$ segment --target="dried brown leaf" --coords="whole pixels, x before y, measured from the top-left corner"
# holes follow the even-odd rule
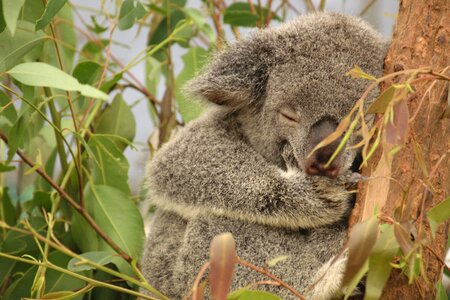
[[[398,243],[400,246],[404,255],[408,255],[414,248],[414,243],[412,240],[413,234],[410,229],[411,229],[409,223],[394,223],[394,234]]]
[[[357,224],[353,227],[349,237],[348,248],[348,259],[345,272],[344,274],[343,283],[344,286],[348,285],[352,279],[364,265],[370,254],[371,250],[375,244],[378,234],[378,221],[376,217],[372,216],[371,218],[363,222]]]
[[[386,126],[386,142],[393,145],[401,145],[405,142],[408,130],[409,124],[409,111],[407,105],[405,101],[401,101],[396,103],[393,110],[394,111],[393,122],[388,122]]]
[[[381,157],[375,169],[371,175],[372,179],[368,182],[367,186],[367,190],[364,201],[362,202],[364,206],[361,218],[363,221],[373,216],[375,210],[379,210],[383,207],[386,202],[388,195],[390,186],[390,182],[393,156],[389,154],[389,149],[384,149]]]

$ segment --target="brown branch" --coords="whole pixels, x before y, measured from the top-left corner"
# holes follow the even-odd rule
[[[359,16],[363,16],[371,7],[376,1],[377,0],[373,0],[369,1],[366,5],[361,11],[358,15]]]
[[[201,279],[206,270],[209,268],[210,264],[210,262],[208,261],[202,266],[198,274],[197,275],[195,280],[190,294],[192,294],[192,300],[200,300],[196,297],[200,296],[198,294],[198,289],[200,282]]]
[[[59,195],[67,201],[71,207],[75,209],[90,225],[100,236],[106,243],[110,246],[121,256],[126,260],[130,262],[132,261],[132,258],[121,249],[100,227],[87,211],[79,204],[61,187],[46,173],[42,167],[36,169],[37,173],[43,178],[57,191]],[[18,150],[16,152],[23,161],[31,168],[35,168],[36,166],[22,151]],[[4,141],[8,145],[8,139],[4,133],[0,131],[0,139]]]
[[[243,266],[247,267],[251,269],[268,277],[281,286],[287,289],[298,298],[302,300],[306,300],[300,293],[290,286],[274,275],[270,273],[266,270],[258,267],[238,257],[237,258],[237,262]]]
[[[84,206],[84,202],[83,181],[81,167],[81,144],[79,140],[80,139],[76,139],[77,155],[74,159],[74,163],[76,171],[80,201],[81,206]],[[62,61],[61,51],[60,51],[58,43],[56,37],[55,29],[53,25],[53,20],[49,25],[56,53],[57,60],[60,68],[64,73],[64,65]],[[70,92],[66,90],[66,95],[69,108],[71,114],[71,118],[73,122],[75,132],[79,132],[79,126],[76,119],[76,115],[73,107],[73,103]],[[47,0],[42,0],[44,7],[48,6],[47,5]]]

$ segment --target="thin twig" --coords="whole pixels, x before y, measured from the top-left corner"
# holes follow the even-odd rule
[[[237,262],[243,266],[247,267],[270,278],[274,281],[278,283],[283,287],[287,289],[293,294],[297,297],[302,300],[306,300],[300,293],[290,286],[274,275],[270,273],[266,270],[258,267],[238,257],[237,258]]]
[[[370,1],[369,1],[366,5],[361,11],[358,15],[361,16],[363,16],[370,8],[377,0],[372,0]]]
[[[79,139],[76,139],[77,155],[75,159],[76,171],[77,176],[79,197],[80,205],[84,207],[84,200],[83,181],[81,169],[81,143]],[[64,65],[62,61],[62,58],[58,43],[56,39],[56,35],[54,27],[52,21],[49,25],[53,39],[52,39],[55,47],[56,55],[60,69],[64,72]],[[66,95],[69,108],[71,114],[71,118],[73,122],[75,132],[79,132],[79,127],[76,119],[76,115],[73,106],[71,95],[69,91],[66,91]],[[45,7],[47,4],[47,0],[42,0]]]
[[[102,287],[118,291],[124,293],[150,300],[158,300],[158,299],[138,292],[115,285],[110,284],[100,281],[94,279],[68,270],[60,267],[50,262],[42,262],[24,258],[15,256],[6,253],[0,252],[0,257],[8,259],[38,266],[46,267],[67,275],[81,280],[91,284],[95,286]]]
[[[192,300],[199,300],[198,297],[198,289],[199,285],[204,273],[209,268],[210,264],[210,262],[208,261],[202,266],[198,274],[197,275],[193,285],[192,292]]]

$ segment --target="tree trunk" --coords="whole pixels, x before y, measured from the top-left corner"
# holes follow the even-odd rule
[[[382,210],[384,214],[393,217],[395,209],[399,207],[402,200],[412,201],[412,213],[410,217],[417,228],[424,213],[450,195],[450,120],[442,116],[446,108],[449,82],[439,81],[427,92],[431,83],[427,80],[414,85],[416,91],[407,101],[411,119],[419,108],[416,118],[410,120],[408,137],[402,150],[394,157],[390,176],[396,180],[391,181],[386,203]],[[429,67],[438,72],[449,66],[450,58],[450,0],[401,0],[398,17],[393,39],[385,61],[385,74],[403,70]],[[435,239],[432,240],[428,224],[423,222],[427,244],[435,253],[425,247],[423,259],[428,281],[421,279],[408,286],[408,278],[397,269],[393,269],[381,299],[435,299],[436,283],[441,278],[443,267],[441,262],[444,257],[448,234],[448,223],[439,226]],[[368,183],[363,183],[353,215],[352,223],[360,219],[364,212],[364,206],[372,199],[366,199]],[[381,153],[373,157],[363,172],[368,177],[373,174]],[[425,185],[430,186],[431,197],[419,197],[423,194]],[[423,163],[418,154],[418,144],[423,154]],[[399,186],[408,187],[406,195]],[[429,175],[424,175],[424,164]],[[440,261],[435,254],[440,257]]]

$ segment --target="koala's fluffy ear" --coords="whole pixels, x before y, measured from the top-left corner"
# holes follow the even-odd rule
[[[257,32],[250,38],[240,41],[223,51],[216,54],[199,76],[187,83],[185,91],[192,96],[198,96],[216,104],[237,108],[258,103],[264,93],[269,71],[271,67],[271,58],[272,48],[270,38],[262,32]]]

